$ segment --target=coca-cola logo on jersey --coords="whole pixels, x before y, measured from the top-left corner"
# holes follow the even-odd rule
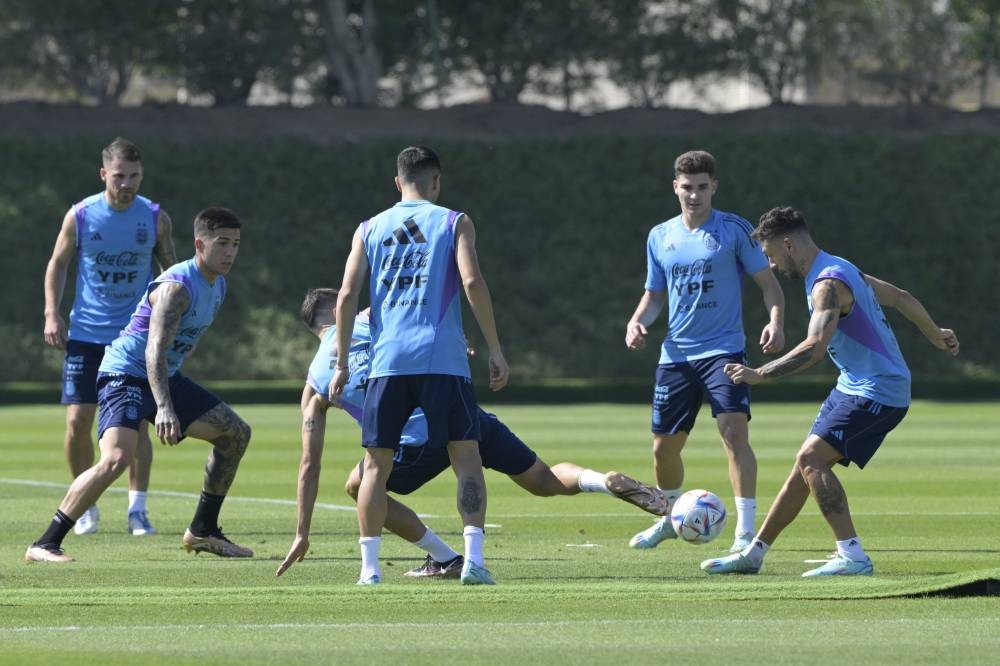
[[[140,254],[132,251],[126,251],[116,254],[108,253],[101,251],[93,258],[96,264],[105,266],[124,267],[130,267],[139,265]]]

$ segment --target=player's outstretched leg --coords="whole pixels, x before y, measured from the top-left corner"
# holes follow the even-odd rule
[[[636,506],[649,513],[660,516],[668,515],[670,510],[670,503],[664,494],[657,488],[642,483],[624,474],[614,471],[609,471],[605,476],[605,485],[612,494],[622,500]]]

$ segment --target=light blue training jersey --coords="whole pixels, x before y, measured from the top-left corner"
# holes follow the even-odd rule
[[[139,195],[125,211],[116,211],[108,203],[102,192],[86,198],[73,206],[76,223],[77,273],[74,303],[70,314],[69,339],[105,345],[115,339],[128,322],[152,277],[159,205]]]
[[[745,338],[742,319],[742,291],[744,274],[752,275],[769,267],[768,262],[759,245],[751,236],[753,228],[748,221],[734,214],[713,210],[706,222],[694,230],[688,230],[679,216],[658,225],[650,231],[647,243],[647,276],[645,288],[651,291],[667,291],[668,330],[661,349],[659,364],[674,363],[745,351]]]
[[[148,339],[151,310],[149,295],[162,284],[169,282],[182,284],[190,298],[189,306],[182,315],[176,335],[166,351],[168,376],[172,376],[179,371],[185,358],[211,324],[226,295],[226,284],[224,276],[218,276],[211,285],[197,267],[196,259],[192,258],[169,268],[158,276],[148,287],[125,329],[107,348],[98,372],[105,373],[122,373],[144,378],[148,377],[145,356]]]
[[[371,342],[368,312],[362,312],[357,315],[354,326],[348,361],[350,378],[344,389],[342,397],[342,407],[360,426],[370,366],[370,348]],[[336,368],[337,360],[336,326],[331,326],[324,333],[318,349],[308,370],[307,383],[312,389],[322,396],[326,396]],[[423,445],[428,440],[426,420],[421,409],[417,408],[405,424],[401,438],[401,446]]]
[[[840,370],[836,389],[847,394],[861,396],[891,407],[907,407],[911,400],[911,376],[892,330],[884,314],[874,291],[858,268],[845,259],[820,251],[805,278],[805,285],[809,311],[813,311],[811,291],[817,281],[832,278],[844,283],[853,294],[854,304],[849,314],[840,318],[837,328],[828,347],[829,356]]]
[[[455,255],[455,228],[461,213],[422,200],[403,201],[360,225],[370,269],[372,360],[370,377],[437,374],[471,377],[462,325],[460,283]]]

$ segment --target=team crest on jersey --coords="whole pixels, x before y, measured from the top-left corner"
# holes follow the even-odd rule
[[[148,240],[148,232],[144,224],[137,228],[136,233],[136,243],[140,245],[145,245]]]
[[[704,237],[704,243],[706,248],[710,251],[717,251],[721,246],[721,242],[719,238],[715,233],[709,232]]]

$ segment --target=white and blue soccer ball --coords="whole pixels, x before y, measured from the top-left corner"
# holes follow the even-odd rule
[[[721,499],[712,492],[702,489],[696,489],[684,493],[676,501],[671,510],[670,520],[675,531],[680,538],[690,543],[701,544],[713,541],[722,531],[726,522],[726,508]]]

